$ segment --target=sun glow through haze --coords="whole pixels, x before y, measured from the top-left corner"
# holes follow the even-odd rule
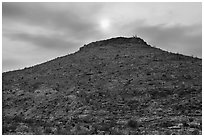
[[[102,29],[103,30],[107,31],[110,27],[110,21],[107,19],[103,19],[100,21],[100,25]]]

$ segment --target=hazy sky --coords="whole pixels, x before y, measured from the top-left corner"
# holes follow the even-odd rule
[[[75,52],[83,45],[93,41],[105,39],[118,36],[129,36],[137,35],[142,38],[151,45],[167,50],[193,56],[202,57],[202,3],[2,3],[2,61],[3,71],[13,70],[30,66],[44,62],[60,56]]]

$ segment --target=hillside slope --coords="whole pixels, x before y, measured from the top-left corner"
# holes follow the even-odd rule
[[[202,63],[201,59],[191,57],[167,52],[157,48],[153,48],[140,38],[130,38],[118,37],[116,38],[94,42],[84,46],[76,53],[54,59],[45,63],[21,70],[4,73],[2,77],[3,93],[3,117],[3,134],[147,134],[151,135],[156,134],[201,134],[202,126]]]

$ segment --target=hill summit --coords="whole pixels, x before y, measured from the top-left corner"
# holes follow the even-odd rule
[[[200,59],[168,52],[147,44],[143,39],[136,37],[127,38],[123,37],[119,37],[95,42],[83,46],[76,53],[57,58],[39,65],[20,70],[3,73],[2,80],[2,88],[3,102],[2,106],[3,134],[102,134],[110,134],[114,135],[125,134],[146,134],[150,135],[157,134],[201,134],[202,126],[202,60]]]

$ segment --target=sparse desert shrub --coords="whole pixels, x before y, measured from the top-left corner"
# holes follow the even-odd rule
[[[32,89],[35,90],[38,88],[39,88],[40,85],[44,83],[42,82],[37,82],[33,84],[32,85]]]
[[[15,132],[16,128],[17,130],[18,124],[14,123],[13,123],[10,125],[3,126],[2,131],[2,133],[3,135],[8,133],[9,132]]]
[[[9,133],[9,130],[7,126],[3,125],[2,128],[2,135],[5,135],[8,131]]]
[[[171,135],[171,131],[167,130],[166,132],[165,130],[165,135]]]
[[[135,120],[129,120],[127,124],[127,126],[133,128],[137,128],[139,125],[137,121]]]
[[[26,121],[24,122],[30,125],[34,124],[35,121],[32,119],[23,119]]]
[[[158,125],[161,127],[166,127],[164,128],[174,126],[174,122],[170,121],[166,121],[162,122]]]
[[[13,116],[13,121],[14,121],[18,123],[24,122],[24,121],[21,116],[15,116],[14,118]]]
[[[189,122],[193,122],[195,120],[193,118],[189,118]]]
[[[155,89],[150,91],[149,92],[149,93],[152,99],[163,98],[167,97],[168,96],[173,94],[173,92],[171,90],[167,89]]]
[[[24,133],[27,132],[28,134],[29,130],[29,128],[26,124],[22,124],[22,123],[16,128],[16,132],[20,132]]]
[[[44,134],[44,130],[43,127],[32,127],[32,130],[33,134],[38,135],[43,135]]]
[[[100,131],[109,131],[111,127],[110,125],[106,124],[102,124],[99,128]]]
[[[45,132],[44,130],[45,134],[52,134],[52,129],[49,127],[45,127]]]
[[[185,121],[182,122],[183,126],[184,127],[189,127],[189,124]]]
[[[137,106],[140,106],[140,102],[137,100],[131,100],[127,102],[127,104],[131,109],[135,109],[139,107]]]
[[[56,133],[56,135],[70,135],[71,134],[70,129],[66,128],[59,128]]]
[[[195,129],[197,130],[192,131],[192,134],[195,135],[199,135],[199,130]]]

